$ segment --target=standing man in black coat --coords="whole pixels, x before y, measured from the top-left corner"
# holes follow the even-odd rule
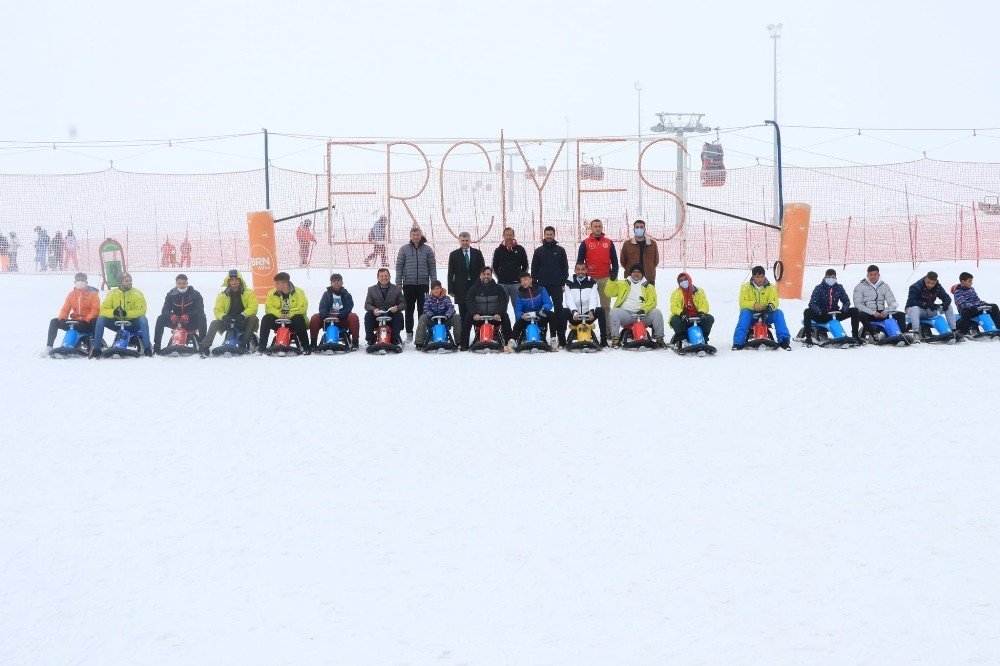
[[[563,303],[563,288],[569,276],[568,258],[565,249],[555,241],[555,227],[547,226],[543,232],[543,243],[534,251],[531,263],[531,275],[534,281],[546,289],[553,303],[553,315],[549,320],[550,334],[556,336],[560,347],[565,347],[565,322],[562,317]]]
[[[492,263],[492,269],[501,288],[507,293],[509,302],[513,303],[517,296],[517,292],[520,287],[519,277],[522,272],[528,271],[529,266],[528,259],[525,249],[516,242],[514,229],[508,227],[503,230],[503,241],[494,251]]]
[[[450,253],[448,262],[447,285],[448,292],[456,304],[464,322],[466,314],[466,296],[470,287],[477,281],[482,270],[485,265],[485,261],[481,251],[471,247],[471,237],[469,232],[463,231],[458,236],[460,247]]]

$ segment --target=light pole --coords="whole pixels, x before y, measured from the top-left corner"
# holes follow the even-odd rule
[[[773,120],[776,125],[778,121],[778,41],[781,36],[782,23],[770,24],[767,27],[773,44]],[[774,163],[773,203],[774,211],[774,222],[775,226],[780,226],[781,216],[779,197],[779,173],[778,145],[775,141],[773,164]]]
[[[642,84],[637,79],[634,83],[634,87],[637,93],[637,122],[638,134],[637,157],[637,179],[638,201],[638,215],[641,219],[643,215],[642,192],[642,184],[641,179],[638,174],[639,164],[639,159],[641,158],[642,146],[642,141],[641,100]]]

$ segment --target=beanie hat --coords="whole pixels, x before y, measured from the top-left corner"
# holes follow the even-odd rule
[[[638,270],[638,271],[644,275],[645,275],[645,273],[640,263],[635,263],[630,267],[629,272],[630,273],[631,273]]]

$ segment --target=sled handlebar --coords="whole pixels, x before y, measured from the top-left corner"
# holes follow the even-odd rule
[[[278,320],[277,318],[275,323],[281,326],[288,326],[291,322],[290,318],[279,318]]]

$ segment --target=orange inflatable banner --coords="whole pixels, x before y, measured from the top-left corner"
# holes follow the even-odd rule
[[[783,299],[801,299],[811,208],[810,204],[792,203],[785,205],[781,234],[781,243],[779,257],[783,267],[783,272],[778,285],[779,297]]]
[[[268,292],[274,288],[274,275],[278,272],[276,244],[274,229],[275,224],[273,214],[269,211],[258,211],[247,213],[250,265],[253,281],[253,287],[259,303],[263,303]]]

